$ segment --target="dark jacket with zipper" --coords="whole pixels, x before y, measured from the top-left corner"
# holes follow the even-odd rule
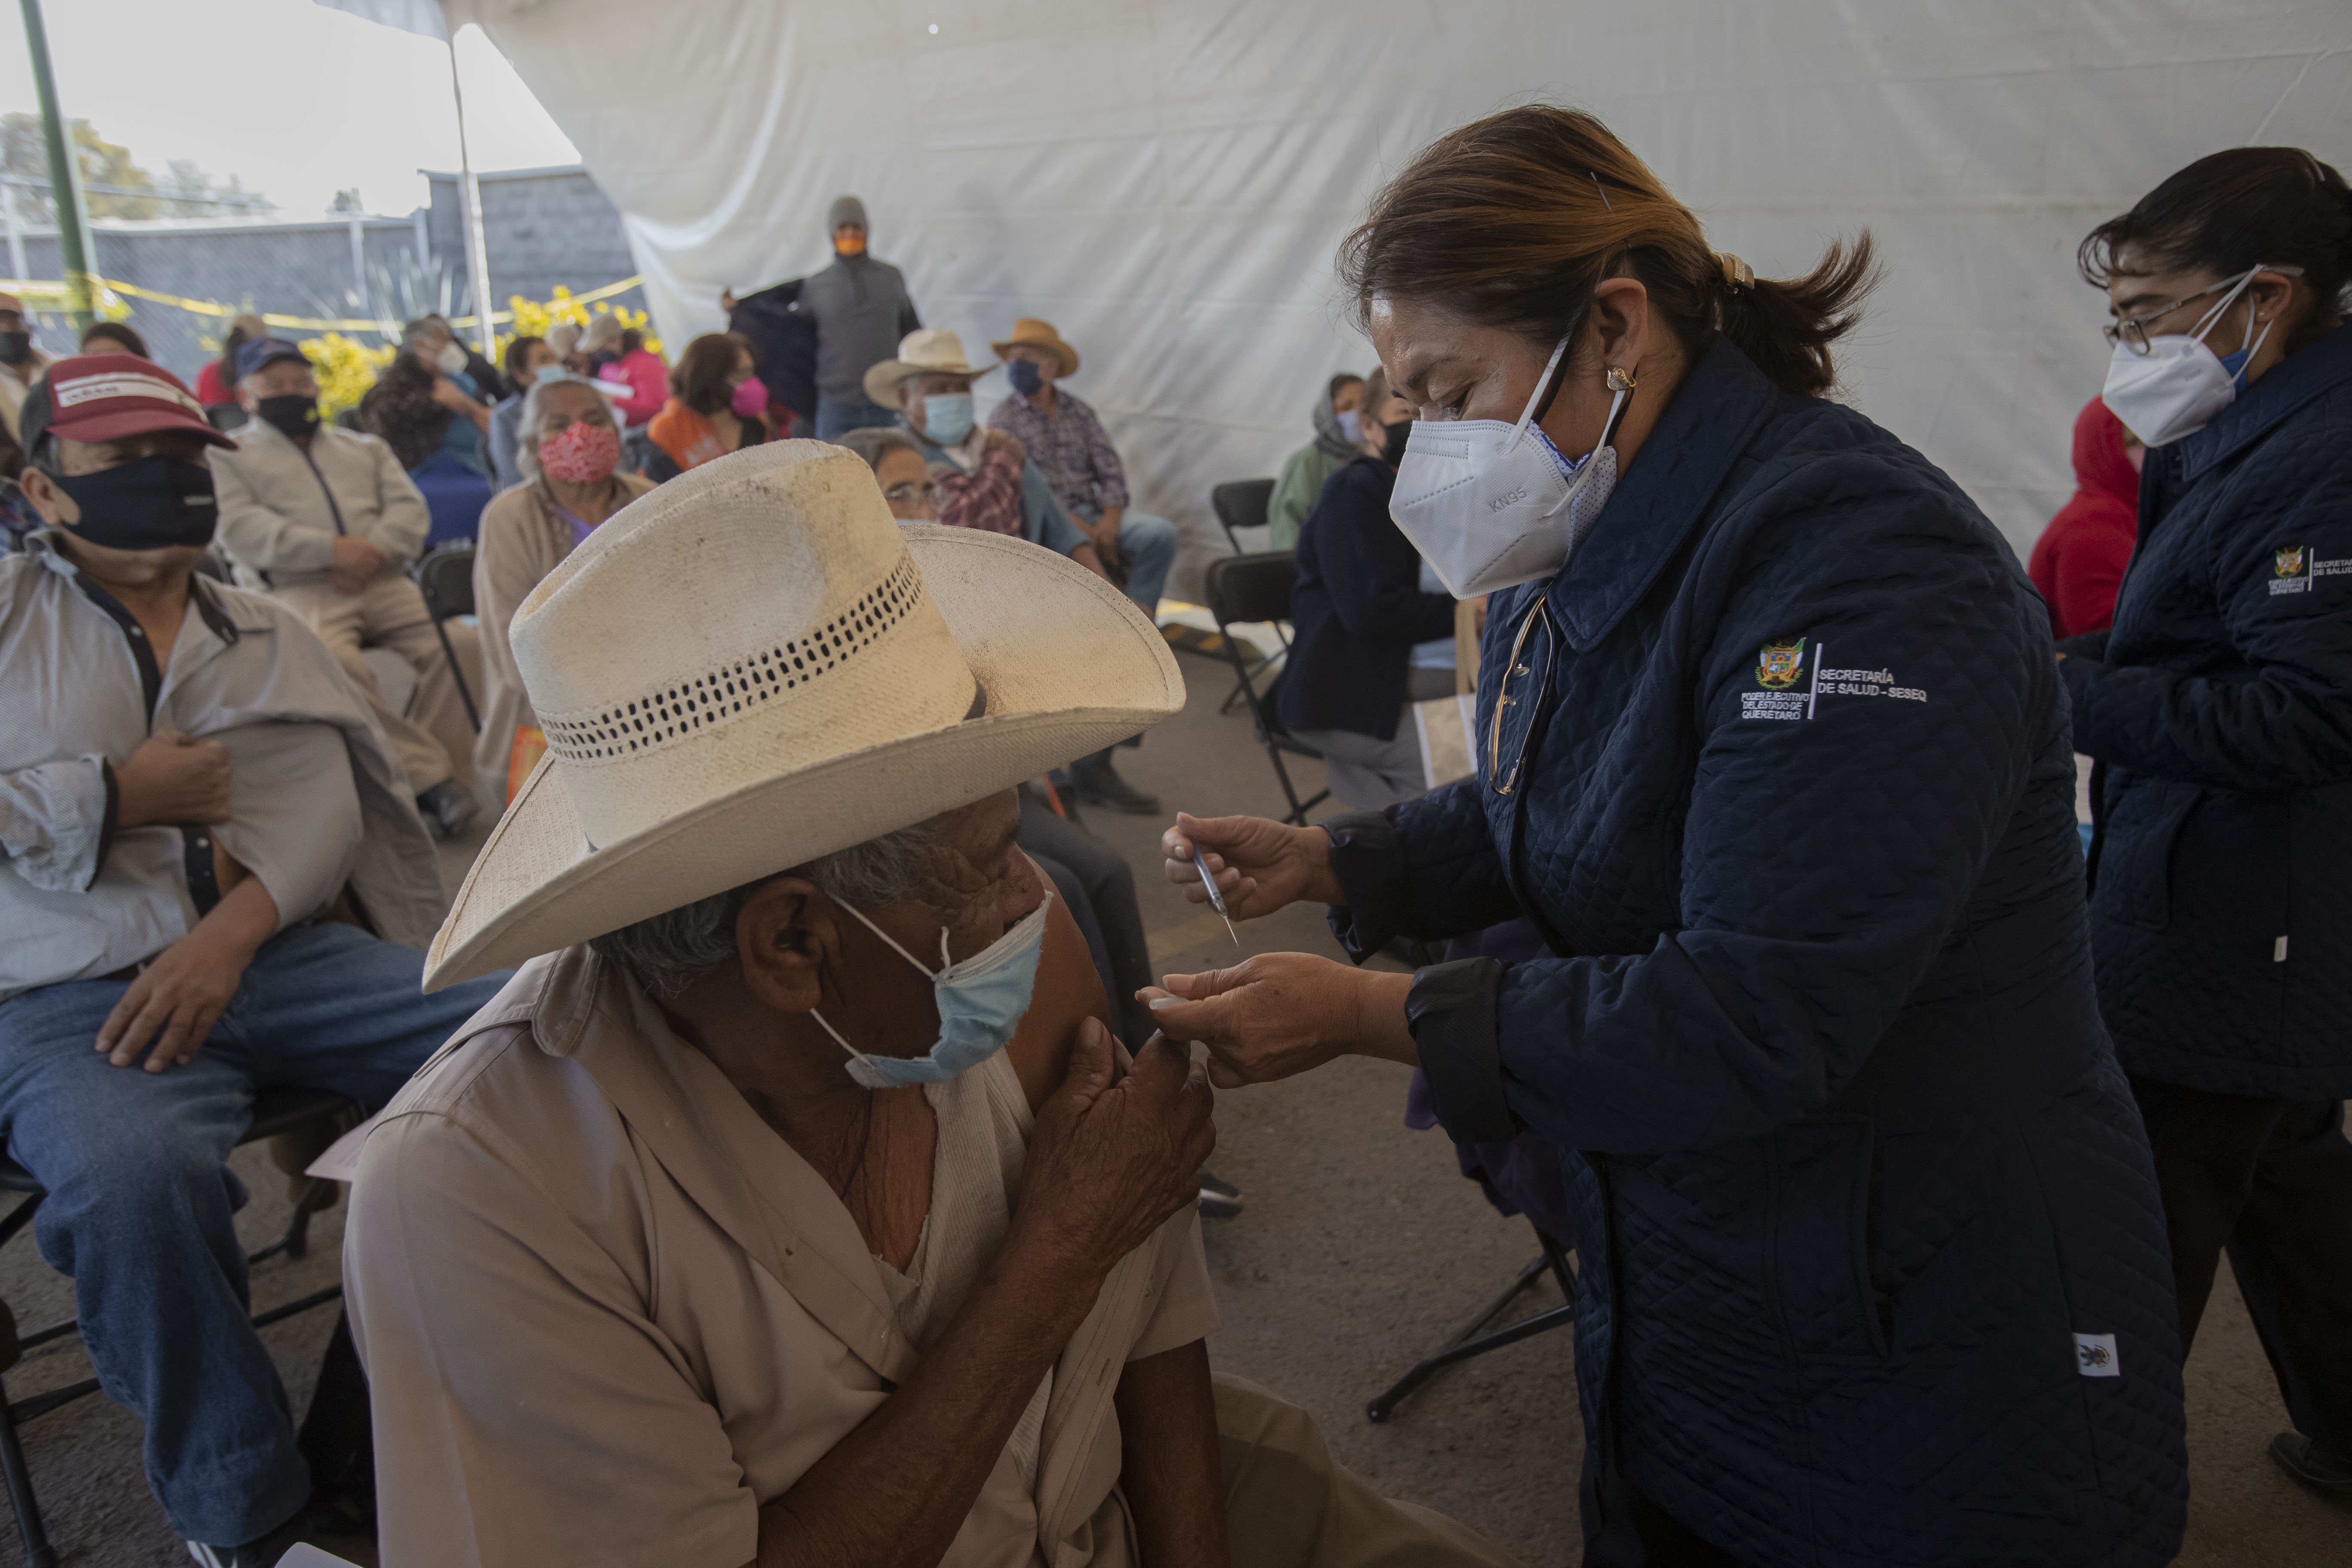
[[[1328,479],[1299,536],[1292,607],[1293,636],[1276,696],[1278,715],[1286,730],[1340,730],[1385,741],[1396,737],[1407,690],[1412,647],[1453,634],[1455,604],[1450,595],[1420,590],[1420,554],[1394,524],[1388,511],[1397,470],[1377,458],[1360,455]]]
[[[2091,921],[2101,1004],[2123,1065],[2131,1074],[2216,1094],[2314,1100],[2352,1097],[2352,331],[2340,327],[2281,361],[2201,431],[2148,454],[2141,487],[2139,538],[2109,632],[2070,641],[2060,671],[2073,700],[2074,746],[2100,763]]]
[[[1563,572],[1491,599],[1478,702],[1477,777],[1333,827],[1333,866],[1349,897],[1334,927],[1360,956],[1397,933],[1437,939],[1525,914],[1550,951],[1523,964],[1474,959],[1421,971],[1408,1009],[1441,1121],[1458,1142],[1497,1141],[1529,1127],[1559,1145],[1574,1194],[1580,1265],[1576,1362],[1589,1441],[1684,1525],[1759,1568],[2166,1563],[2179,1545],[2186,1493],[2181,1387],[2166,1234],[2143,1130],[2095,1006],[2066,715],[2044,609],[2001,538],[1944,474],[1849,408],[1780,392],[1727,341],[1707,346]]]

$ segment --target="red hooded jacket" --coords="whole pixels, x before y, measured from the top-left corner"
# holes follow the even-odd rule
[[[2139,475],[2126,456],[2124,426],[2099,398],[2094,398],[2080,411],[2074,426],[2073,459],[2078,488],[2073,498],[2053,518],[2032,548],[2028,573],[2048,605],[2054,637],[2063,638],[2108,628],[2121,581],[2136,542]]]

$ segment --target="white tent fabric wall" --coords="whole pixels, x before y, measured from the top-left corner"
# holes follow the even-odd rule
[[[1308,435],[1308,403],[1331,370],[1371,363],[1334,284],[1333,254],[1380,183],[1444,130],[1507,105],[1547,100],[1596,110],[1701,215],[1714,243],[1772,276],[1807,269],[1831,237],[1871,228],[1888,274],[1859,337],[1841,354],[1846,396],[1953,474],[2021,551],[2071,489],[2069,422],[2104,376],[2103,300],[2074,276],[2079,237],[2193,157],[2252,141],[2302,145],[2342,167],[2352,154],[2352,8],[2336,0],[1936,0],[1881,5],[1799,0],[1665,0],[1642,6],[1578,1],[871,0],[852,6],[783,0],[451,0],[450,21],[481,20],[624,212],[660,330],[673,344],[721,323],[718,295],[824,266],[825,204],[843,190],[866,198],[877,254],[903,267],[926,323],[957,329],[974,348],[1025,314],[1051,319],[1087,358],[1073,388],[1099,408],[1124,453],[1141,507],[1201,520],[1213,482],[1268,473]]]

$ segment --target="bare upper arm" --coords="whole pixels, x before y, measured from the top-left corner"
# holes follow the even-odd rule
[[[1038,973],[1030,1005],[1006,1050],[1034,1110],[1061,1085],[1080,1022],[1089,1016],[1098,1018],[1116,1034],[1115,1022],[1087,943],[1067,909],[1056,899],[1049,909]]]

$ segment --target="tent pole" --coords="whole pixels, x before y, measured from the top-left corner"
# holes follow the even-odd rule
[[[40,0],[20,0],[30,61],[41,112],[68,303],[78,334],[93,321],[93,288],[90,267],[93,249],[79,174],[68,129],[61,115],[52,74]]]
[[[495,334],[491,320],[492,309],[488,287],[486,242],[478,183],[471,166],[453,31],[447,39],[460,142],[461,184],[467,236],[467,267],[476,315],[476,335],[481,354],[487,360],[495,360]],[[25,0],[29,6],[37,0]]]

